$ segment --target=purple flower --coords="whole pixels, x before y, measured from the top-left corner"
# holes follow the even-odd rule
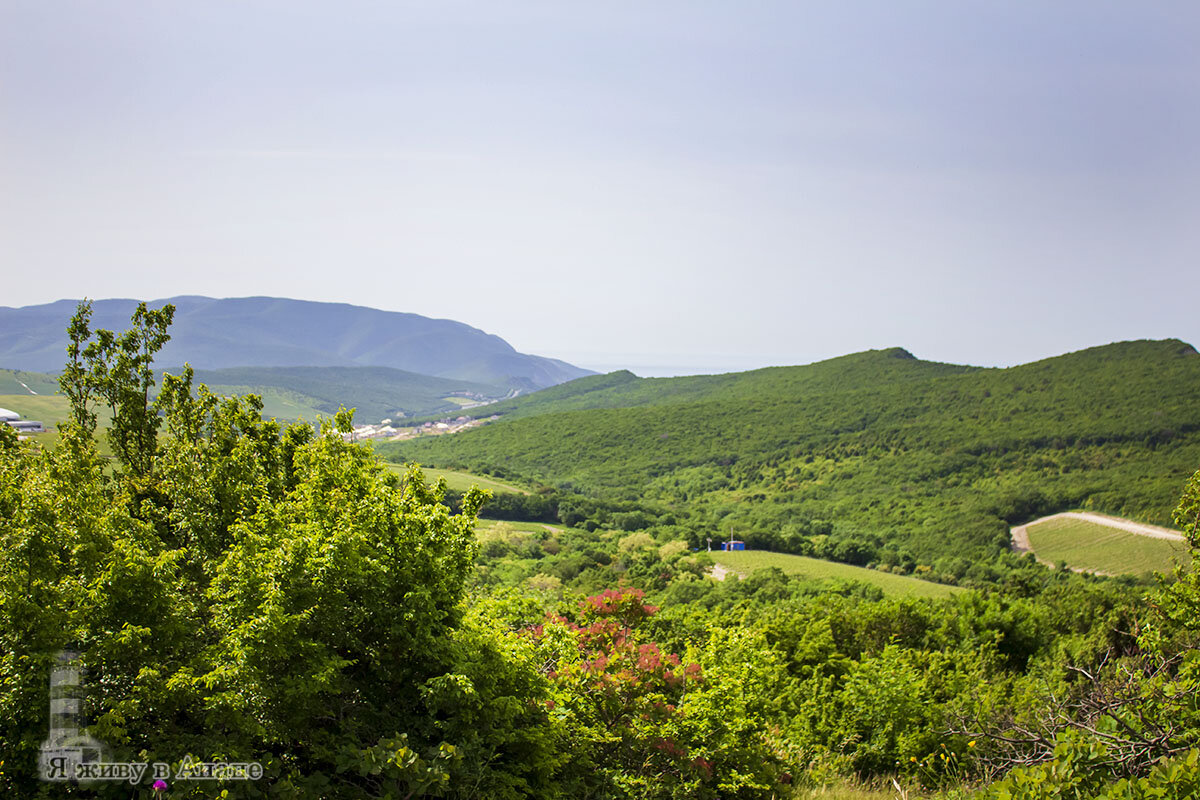
[[[165,791],[168,787],[167,783],[160,779],[154,782],[153,788],[156,793],[161,793]]]

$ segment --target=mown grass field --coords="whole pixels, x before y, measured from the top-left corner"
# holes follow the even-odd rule
[[[839,563],[788,554],[754,550],[723,552],[713,551],[711,555],[716,563],[741,574],[748,574],[757,569],[777,567],[787,573],[816,579],[860,581],[876,586],[888,595],[939,598],[947,597],[961,589],[905,576]]]
[[[1028,526],[1027,531],[1031,547],[1039,559],[1054,564],[1065,561],[1069,568],[1100,572],[1108,574],[1142,574],[1152,572],[1169,572],[1177,559],[1188,557],[1186,543],[1142,536],[1111,527],[1077,519],[1059,518]]]
[[[528,494],[528,490],[487,477],[459,471],[422,467],[427,480],[432,483],[440,477],[445,477],[449,489],[460,491],[465,491],[473,485],[477,485],[482,489],[489,489],[495,492],[502,492]],[[407,465],[394,463],[386,463],[387,468],[398,474],[404,474],[407,469]]]

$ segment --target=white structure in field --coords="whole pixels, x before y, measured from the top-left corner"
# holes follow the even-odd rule
[[[20,420],[20,415],[15,412],[8,409],[0,408],[0,423],[4,423],[15,429],[20,433],[39,433],[45,431],[43,423],[39,421],[25,420]]]

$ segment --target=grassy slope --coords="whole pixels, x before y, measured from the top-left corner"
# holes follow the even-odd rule
[[[69,401],[61,395],[43,395],[16,394],[12,395],[0,395],[0,407],[8,408],[19,413],[25,418],[41,420],[46,424],[48,431],[55,424],[69,416]],[[269,390],[264,396],[264,416],[290,420],[302,418],[313,421],[320,411],[304,404],[303,398],[294,394],[277,390]],[[245,392],[235,390],[239,387],[209,387],[219,394],[240,394]],[[102,423],[108,418],[105,412],[100,412],[99,416]]]
[[[1176,560],[1187,557],[1188,550],[1184,543],[1136,535],[1119,529],[1078,519],[1058,518],[1029,526],[1028,531],[1030,542],[1037,556],[1043,560],[1056,564],[1064,560],[1069,567],[1111,574],[1141,574],[1151,572],[1170,572]]]
[[[0,369],[0,395],[29,395],[31,390],[39,395],[53,394],[58,391],[57,380],[55,376],[42,373],[5,369]]]
[[[740,531],[786,524],[796,516],[829,519],[841,530],[862,530],[903,542],[920,558],[975,556],[1007,547],[1007,525],[1078,505],[1160,524],[1166,522],[1184,480],[1200,462],[1200,357],[1188,344],[1168,340],[1119,343],[1007,369],[978,369],[920,362],[899,351],[872,351],[805,367],[775,368],[730,376],[645,380],[599,375],[532,395],[499,422],[464,434],[380,446],[387,458],[462,467],[498,466],[549,483],[566,484],[612,497],[643,498],[718,518]],[[606,408],[563,410],[594,403]]]
[[[887,573],[865,568],[793,555],[752,550],[724,552],[715,551],[710,554],[716,563],[741,574],[748,574],[758,569],[776,567],[789,574],[794,574],[814,579],[860,581],[876,586],[889,595],[943,598],[962,590],[955,587],[938,584],[902,575]]]
[[[264,418],[275,418],[282,421],[294,421],[303,420],[314,424],[319,417],[330,417],[338,408],[328,411],[323,409],[324,403],[317,399],[300,393],[274,387],[257,385],[226,385],[214,384],[207,387],[217,395],[228,396],[251,394],[259,395],[263,402],[263,410],[262,414]]]

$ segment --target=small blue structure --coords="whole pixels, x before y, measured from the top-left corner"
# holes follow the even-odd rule
[[[730,541],[722,542],[721,547],[723,551],[740,550],[746,550],[745,543],[742,541],[732,540]]]

